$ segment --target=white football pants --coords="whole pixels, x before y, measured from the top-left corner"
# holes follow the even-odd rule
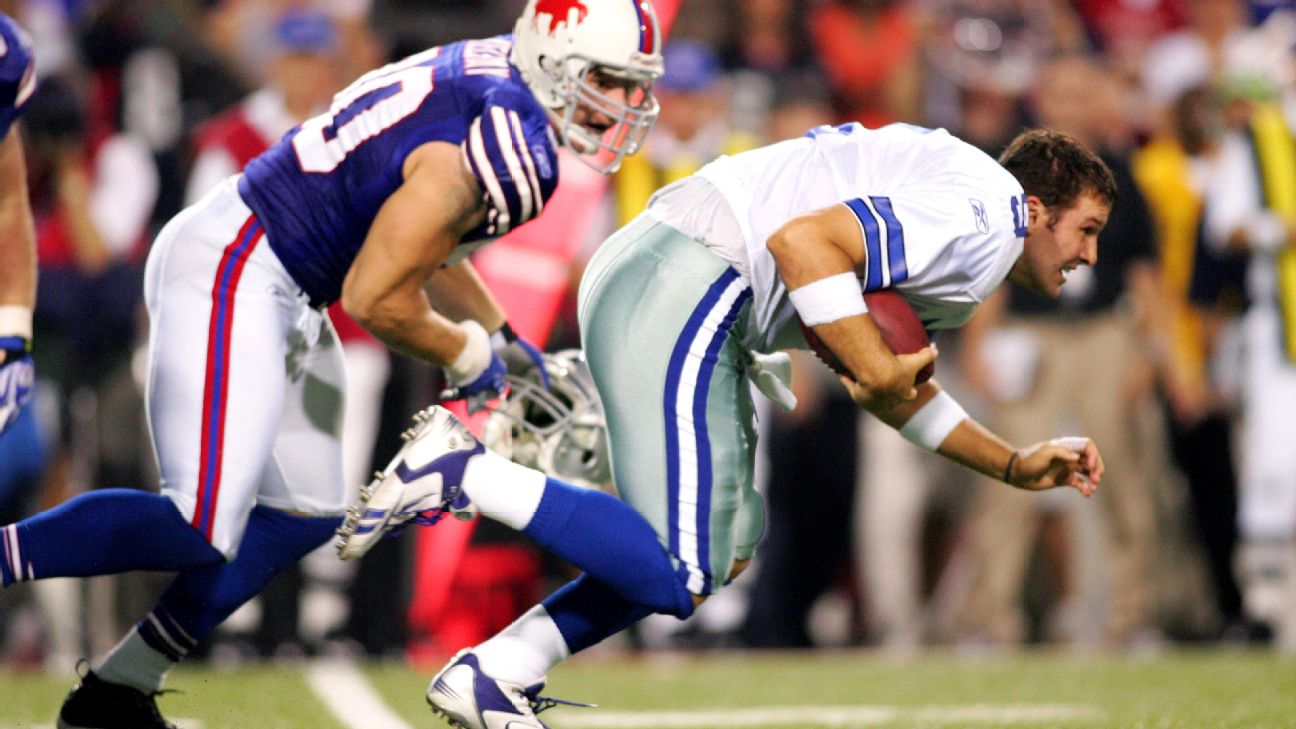
[[[257,504],[312,516],[338,515],[345,509],[340,437],[343,410],[344,368],[340,346],[329,319],[313,307],[271,250],[261,225],[240,197],[232,177],[166,224],[150,251],[145,272],[145,298],[151,320],[147,396],[150,429],[162,476],[162,491],[213,546],[231,559],[237,551],[250,510]]]

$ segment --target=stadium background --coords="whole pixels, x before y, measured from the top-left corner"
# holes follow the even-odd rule
[[[1291,726],[1296,633],[1282,633],[1296,603],[1250,571],[1237,531],[1235,427],[1244,408],[1235,361],[1238,263],[1201,254],[1199,175],[1224,128],[1246,128],[1256,110],[1289,94],[1292,30],[1289,3],[1222,0],[907,0],[686,0],[669,34],[662,117],[646,149],[608,182],[573,164],[563,166],[562,205],[477,258],[519,329],[554,348],[577,344],[571,295],[585,255],[657,189],[714,157],[845,120],[942,126],[993,154],[1024,125],[1057,125],[1101,149],[1123,176],[1124,223],[1101,238],[1102,269],[1073,278],[1057,308],[1021,298],[999,301],[964,334],[942,339],[938,378],[991,425],[1023,413],[1039,438],[1084,430],[1083,403],[1106,402],[1113,471],[1098,504],[1063,494],[1005,503],[1000,489],[916,451],[856,412],[814,360],[802,359],[797,414],[762,414],[770,528],[756,568],[687,623],[653,619],[553,677],[560,691],[619,709],[720,711],[753,705],[857,707],[856,713],[748,717],[752,725],[804,726],[1002,724],[1124,726],[1157,718],[1166,726]],[[0,439],[0,523],[7,523],[91,487],[154,485],[136,364],[143,338],[138,267],[158,226],[283,127],[296,108],[312,108],[365,70],[436,43],[509,31],[520,1],[318,0],[0,0],[0,7],[34,33],[41,90],[24,119],[41,261],[36,341],[41,394],[20,428]],[[569,573],[501,527],[448,524],[390,540],[355,567],[319,553],[232,620],[171,683],[193,693],[162,705],[213,726],[332,726],[311,686],[314,659],[378,659],[363,675],[407,722],[422,720],[419,683],[446,655],[495,631]],[[80,657],[103,652],[166,582],[162,574],[23,585],[0,594],[0,727],[47,723]],[[360,331],[343,323],[351,371],[347,468],[356,485],[393,453],[407,416],[439,390],[436,372],[380,349]],[[1061,383],[1076,399],[1045,398],[1051,360],[1076,360],[1105,375]],[[651,725],[732,726],[740,722],[704,713]],[[807,649],[752,661],[729,650]],[[1081,337],[1113,332],[1117,346],[1092,347]],[[212,710],[228,695],[247,715]],[[967,714],[968,707],[1001,704],[1007,713]],[[556,723],[597,721],[570,712]],[[677,3],[657,2],[665,21]]]

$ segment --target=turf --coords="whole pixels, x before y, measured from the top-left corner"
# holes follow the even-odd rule
[[[631,659],[589,657],[555,671],[547,694],[600,704],[598,709],[559,708],[543,716],[555,729],[618,725],[601,717],[623,721],[624,725],[689,726],[756,726],[784,729],[834,726],[921,727],[984,726],[1175,729],[1296,727],[1296,662],[1259,651],[1179,652],[1143,660],[1051,654],[1034,654],[978,660],[931,654],[902,664],[867,653],[702,654]],[[226,671],[194,666],[176,672],[169,684],[185,693],[163,695],[159,704],[169,717],[198,719],[205,729],[285,728],[344,729],[311,694],[301,666],[265,666]],[[50,726],[68,682],[48,676],[0,673],[0,728]],[[436,726],[421,699],[430,672],[381,663],[363,669],[381,697],[414,727]],[[773,707],[806,707],[779,716],[813,712],[815,719],[787,718],[776,722]],[[1042,707],[1064,712],[1045,719],[1029,712]],[[643,712],[705,712],[653,718]],[[827,706],[842,709],[841,715],[825,713]]]

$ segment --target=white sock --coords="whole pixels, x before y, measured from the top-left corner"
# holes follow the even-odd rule
[[[524,614],[512,624],[495,636],[473,649],[484,672],[492,678],[517,684],[526,687],[544,680],[549,670],[570,656],[570,651],[557,626],[542,605],[537,605]]]
[[[146,693],[152,693],[160,690],[166,675],[174,664],[167,656],[155,650],[144,641],[137,629],[133,629],[93,670],[103,681],[130,686]]]
[[[482,455],[472,458],[466,467],[462,485],[464,491],[481,513],[516,530],[523,530],[534,516],[545,488],[546,477],[543,473],[514,463],[489,450]]]

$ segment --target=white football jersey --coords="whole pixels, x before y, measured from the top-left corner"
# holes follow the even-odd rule
[[[944,131],[897,124],[874,130],[851,124],[814,129],[805,136],[714,161],[696,173],[724,197],[740,233],[704,236],[703,241],[747,278],[753,290],[753,330],[746,333],[744,344],[759,351],[804,346],[794,310],[765,241],[779,227],[793,216],[838,204],[848,205],[859,221],[868,259],[860,283],[863,292],[892,287],[906,298],[929,330],[961,326],[1003,280],[1022,250],[1027,215],[1022,185],[991,157]]]

